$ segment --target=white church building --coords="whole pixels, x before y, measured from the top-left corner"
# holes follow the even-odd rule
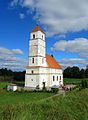
[[[58,87],[62,85],[63,85],[63,72],[61,67],[58,62],[57,62],[53,56],[46,54],[46,47],[45,34],[38,25],[37,27],[36,25],[36,28],[32,30],[31,34],[30,32],[29,50],[29,63],[26,69],[25,80],[25,87],[31,88],[34,89],[38,87],[41,89],[44,87],[49,88],[53,87],[54,86],[58,86]]]

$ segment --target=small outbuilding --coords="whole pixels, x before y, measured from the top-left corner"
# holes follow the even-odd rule
[[[10,84],[9,86],[8,84],[7,90],[10,91],[11,90],[12,91],[16,91],[17,89],[17,85],[15,84]]]

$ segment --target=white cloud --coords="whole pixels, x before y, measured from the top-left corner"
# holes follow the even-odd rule
[[[23,54],[23,51],[19,49],[12,49],[12,52],[15,54]]]
[[[19,49],[12,49],[12,50],[2,47],[0,47],[0,68],[6,68],[14,70],[25,70],[25,65],[26,67],[28,63],[26,59],[20,58],[18,57],[20,56],[16,56],[20,54],[21,56],[23,53],[23,51]]]
[[[2,47],[0,47],[0,54],[13,54],[12,51],[6,48]]]
[[[19,0],[13,0],[12,2],[11,0],[10,6],[12,7],[17,5]]]
[[[2,47],[0,47],[0,54],[11,54],[9,55],[18,54],[23,54],[23,51],[19,49],[12,49],[12,50]]]
[[[81,57],[88,58],[88,39],[84,38],[77,38],[73,40],[67,40],[69,41],[63,40],[61,40],[55,43],[51,49],[51,50],[56,51],[62,51],[76,53]]]
[[[75,66],[79,66],[80,68],[84,68],[88,65],[88,61],[84,59],[76,58],[64,58],[62,59],[61,59],[59,63],[60,63],[63,69],[64,69],[69,66],[72,66],[70,67]]]
[[[34,0],[12,0],[10,4],[11,7],[13,7],[17,5],[21,5],[23,7],[28,7],[28,8],[33,6],[34,8],[33,4],[34,6]]]
[[[20,19],[24,19],[25,18],[25,14],[21,13],[19,15]]]
[[[56,37],[58,38],[66,38],[66,35],[62,34],[58,36]]]
[[[30,7],[34,6],[34,0],[23,0],[22,5],[25,7]]]
[[[14,0],[10,3],[13,3],[13,7],[15,5],[22,5],[20,6],[25,7],[32,10],[29,11],[32,11],[36,10],[36,18],[39,17],[40,19],[40,23],[45,25],[46,26],[48,30],[47,30],[49,35],[59,34],[61,33],[65,33],[69,31],[75,32],[73,31],[79,31],[85,29],[85,30],[88,29],[88,0],[80,0],[82,1],[78,0]]]
[[[19,70],[17,69],[21,70],[25,70],[27,65],[28,65],[28,61],[25,59],[12,56],[7,55],[9,56],[3,55],[5,56],[0,56],[0,68],[6,68],[14,70]]]

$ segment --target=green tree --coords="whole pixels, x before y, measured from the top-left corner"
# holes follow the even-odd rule
[[[81,78],[85,78],[85,70],[83,69],[81,69],[79,73],[80,74],[79,77]]]
[[[88,84],[87,80],[82,80],[81,83],[81,88],[84,88],[82,89],[87,88],[88,88]]]
[[[65,78],[70,78],[72,74],[71,67],[67,67],[64,71],[63,73]]]
[[[85,77],[88,78],[88,67],[85,71]]]
[[[79,67],[73,66],[72,69],[72,78],[79,78],[79,75],[80,71]]]

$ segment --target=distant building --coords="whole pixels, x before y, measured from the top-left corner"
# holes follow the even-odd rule
[[[56,61],[54,57],[47,54],[46,53],[46,47],[45,38],[45,34],[41,29],[39,26],[35,26],[37,27],[33,30],[32,31],[30,35],[29,50],[29,64],[26,69],[25,82],[25,87],[34,88],[32,89],[38,88],[42,89],[43,87],[50,88],[53,86],[58,86],[58,87],[62,85],[63,85],[63,72],[61,67],[57,61]]]

